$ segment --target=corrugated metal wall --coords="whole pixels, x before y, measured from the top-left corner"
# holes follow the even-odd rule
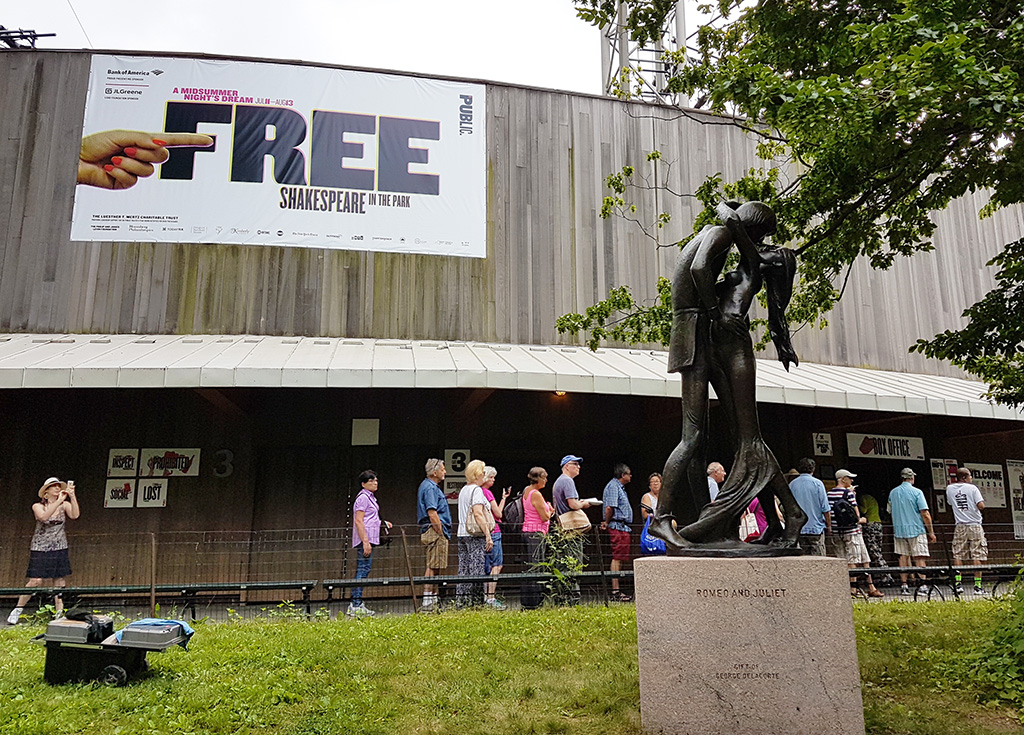
[[[670,273],[675,249],[657,246],[634,222],[598,218],[606,176],[627,163],[641,167],[650,149],[662,151],[661,171],[675,192],[691,193],[711,172],[734,178],[756,163],[750,138],[716,118],[594,97],[496,85],[488,85],[488,258],[480,259],[211,244],[154,244],[69,241],[77,153],[90,63],[87,52],[0,51],[0,331],[60,333],[243,333],[441,339],[523,343],[564,343],[553,327],[556,316],[591,305],[612,287],[628,283],[639,296],[651,296],[656,275]],[[902,262],[885,274],[859,264],[851,275],[844,300],[824,332],[805,327],[795,340],[804,361],[956,375],[950,367],[905,354],[916,338],[959,325],[959,314],[992,286],[992,273],[983,265],[1003,244],[1024,234],[1024,216],[1020,207],[979,223],[980,194],[937,215],[936,252]],[[673,223],[659,234],[663,246],[688,232],[696,207],[692,197],[670,198],[663,192],[642,195],[635,218],[650,223],[661,208],[673,212]]]

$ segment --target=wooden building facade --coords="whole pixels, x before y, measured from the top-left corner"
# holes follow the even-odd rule
[[[638,192],[636,220],[652,224],[660,210],[671,211],[672,221],[651,240],[634,221],[599,217],[606,176],[629,164],[641,168],[650,150],[662,152],[656,175],[674,192],[691,192],[714,172],[729,180],[756,166],[755,143],[736,127],[710,115],[563,92],[487,83],[487,255],[486,259],[224,244],[85,242],[70,239],[77,162],[91,55],[87,52],[0,50],[0,335],[266,335],[550,345],[573,343],[554,329],[557,316],[584,309],[621,284],[651,298],[657,276],[671,274],[678,240],[687,233],[699,208],[691,197],[666,200],[663,192]],[[31,522],[28,508],[46,475],[73,476],[85,493],[81,533],[215,531],[246,533],[345,526],[356,475],[367,466],[380,470],[392,519],[414,523],[413,497],[425,459],[453,447],[470,447],[504,473],[498,482],[522,486],[528,467],[542,463],[555,473],[559,456],[572,451],[590,459],[581,491],[598,495],[617,460],[632,464],[637,479],[657,470],[678,439],[678,400],[603,394],[556,397],[547,392],[455,389],[197,388],[0,390],[0,574],[13,584],[21,574]],[[886,273],[857,264],[827,330],[801,329],[794,340],[802,362],[961,378],[957,369],[906,352],[916,339],[960,325],[960,313],[992,288],[993,272],[984,265],[1003,244],[1024,234],[1024,210],[1018,207],[979,221],[980,193],[937,214],[936,251],[899,262]],[[762,414],[780,461],[787,465],[812,452],[811,432],[830,431],[842,452],[845,429],[925,437],[929,455],[997,463],[1024,455],[1024,435],[1016,421],[790,406],[764,406]],[[189,446],[203,448],[202,475],[175,481],[176,501],[168,509],[105,509],[97,503],[110,447]],[[381,418],[380,443],[371,447],[351,444],[351,419],[369,416]],[[885,491],[897,483],[889,464],[865,475]],[[216,475],[215,453],[227,449],[234,459],[233,473]],[[711,449],[726,452],[726,432],[719,431]],[[645,489],[639,479],[630,490],[637,501]],[[839,467],[847,460],[840,454],[827,463]],[[1009,523],[1009,508],[997,520]]]

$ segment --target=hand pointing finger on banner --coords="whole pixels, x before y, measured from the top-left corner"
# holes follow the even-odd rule
[[[186,146],[207,147],[213,144],[213,137],[196,133],[154,133],[126,130],[110,130],[84,136],[81,147],[77,183],[109,189],[126,189],[135,185],[139,178],[150,176],[155,170],[152,164],[165,162],[169,156],[168,147]]]

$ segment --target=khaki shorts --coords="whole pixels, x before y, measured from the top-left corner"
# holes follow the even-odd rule
[[[952,555],[959,560],[968,559],[974,561],[986,561],[988,557],[987,541],[981,524],[957,524],[955,528],[952,546]]]
[[[421,543],[426,546],[426,564],[427,568],[435,570],[444,570],[448,565],[448,549],[449,543],[447,538],[443,534],[439,534],[431,527],[421,535]]]
[[[900,556],[921,557],[929,557],[930,555],[926,533],[918,536],[911,538],[894,538],[894,550],[896,554]]]
[[[837,547],[843,555],[839,558],[845,558],[849,564],[855,564],[870,563],[870,558],[866,546],[864,542],[862,533],[856,533],[852,534],[839,534],[837,537]]]

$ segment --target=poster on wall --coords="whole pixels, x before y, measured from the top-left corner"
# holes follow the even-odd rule
[[[104,508],[129,508],[134,507],[136,490],[136,479],[120,479],[116,478],[106,480],[104,500]]]
[[[928,460],[930,465],[933,489],[938,490],[944,490],[951,483],[956,481],[956,472],[958,464],[956,459],[933,459]]]
[[[465,470],[472,459],[471,450],[467,449],[446,449],[444,455],[445,466],[447,474],[442,488],[450,505],[457,505],[460,492],[462,488],[466,483]]]
[[[155,449],[141,449],[139,477],[195,477],[199,475],[200,455],[200,449],[168,449],[159,448]]]
[[[825,432],[814,432],[813,436],[814,452],[816,456],[829,457],[833,456],[832,437],[831,433]]]
[[[167,497],[168,479],[151,479],[147,478],[138,480],[137,507],[166,507]]]
[[[107,478],[122,477],[136,477],[138,473],[138,463],[139,451],[136,447],[135,449],[110,449],[108,455]]]
[[[974,484],[978,487],[982,494],[986,508],[1007,508],[1005,485],[1002,465],[996,464],[984,464],[965,462],[964,466],[971,472]]]
[[[925,459],[923,439],[919,437],[893,436],[887,435],[847,433],[848,456],[851,460],[862,458],[890,459],[920,461]]]
[[[1024,460],[1006,460],[1007,478],[1007,484],[1009,491],[1015,539],[1024,539]]]
[[[477,257],[486,257],[486,88],[482,85],[369,72],[246,61],[101,55],[92,56],[72,225],[72,239],[93,241],[245,244]]]

